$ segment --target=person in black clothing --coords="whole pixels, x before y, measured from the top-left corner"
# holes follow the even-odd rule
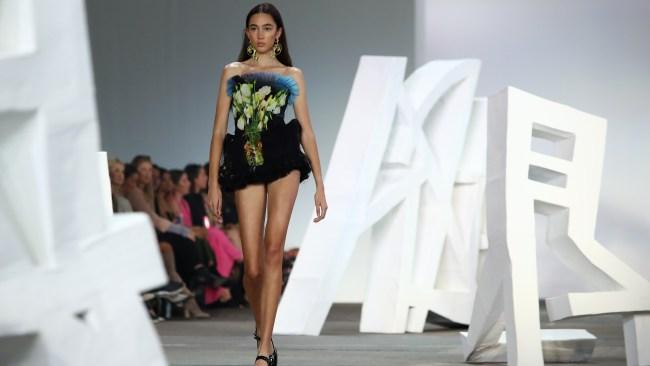
[[[210,217],[206,209],[204,195],[207,188],[207,177],[206,168],[198,164],[187,164],[184,170],[187,175],[190,182],[190,193],[184,196],[190,207],[193,226],[199,226],[203,227],[206,225],[205,220]],[[234,266],[227,285],[231,289],[233,296],[232,304],[238,305],[247,303],[244,299],[244,292],[242,280],[243,272],[243,263],[238,263]],[[238,229],[236,225],[236,212],[234,208],[234,198],[230,206],[224,203],[224,206],[232,208],[230,216],[235,216],[234,223],[230,217],[230,222],[226,222],[225,215],[223,221],[217,223],[218,229],[224,232],[233,244],[241,250],[241,241]],[[219,259],[217,256],[216,260],[218,263]],[[211,221],[208,226],[212,226]]]
[[[190,209],[192,213],[192,222],[193,226],[199,226],[204,227],[205,223],[204,221],[207,216],[207,212],[204,199],[202,192],[207,188],[207,175],[203,167],[198,164],[187,164],[184,170],[190,182],[190,192],[184,197],[190,206]]]

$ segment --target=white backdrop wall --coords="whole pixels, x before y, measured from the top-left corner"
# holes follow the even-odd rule
[[[650,186],[650,73],[650,3],[642,0],[620,2],[612,0],[533,1],[495,0],[489,2],[466,0],[447,1],[437,0],[415,0],[416,18],[415,68],[432,59],[451,58],[477,58],[483,60],[477,95],[492,95],[509,84],[543,97],[605,118],[609,121],[596,238],[614,253],[649,279],[650,271],[647,261],[650,256],[650,196],[647,191]],[[568,289],[586,289],[583,284],[542,246],[538,250],[542,258],[540,267],[541,296],[553,295]],[[558,271],[563,275],[553,276],[563,282],[552,282],[548,274]]]
[[[102,148],[110,155],[129,160],[137,153],[149,153],[157,163],[168,168],[182,167],[188,162],[207,162],[218,81],[223,64],[236,60],[241,46],[245,15],[258,1],[192,0],[87,0],[87,6],[101,129]],[[413,2],[396,2],[388,0],[332,1],[277,0],[272,2],[282,13],[294,66],[300,67],[305,73],[311,118],[318,140],[322,169],[326,172],[336,135],[342,119],[359,58],[364,54],[409,56],[409,73],[413,57]],[[288,234],[286,247],[298,247],[313,209],[314,181],[312,177],[301,185]],[[288,109],[286,118],[292,118],[292,109]],[[233,129],[232,116],[228,128]]]

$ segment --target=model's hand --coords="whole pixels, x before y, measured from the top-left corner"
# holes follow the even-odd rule
[[[221,216],[222,194],[220,189],[217,185],[217,187],[210,187],[208,191],[208,207],[212,214],[218,218]]]
[[[317,187],[317,190],[314,196],[317,216],[312,222],[318,222],[325,218],[326,213],[327,209],[327,204],[325,196],[324,188],[321,184],[321,186]]]

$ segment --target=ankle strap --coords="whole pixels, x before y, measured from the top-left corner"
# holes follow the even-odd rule
[[[273,356],[271,355],[267,356],[269,357],[262,355],[258,355],[255,360],[255,361],[259,360],[263,360],[269,365],[273,364],[272,363]]]

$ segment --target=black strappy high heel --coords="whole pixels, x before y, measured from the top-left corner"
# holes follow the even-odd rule
[[[277,361],[274,356],[275,355],[271,354],[267,356],[262,355],[258,355],[255,360],[255,361],[260,360],[264,360],[269,366],[273,366],[277,365]]]
[[[273,348],[273,353],[267,357],[265,356],[259,356],[255,359],[264,359],[269,365],[270,366],[277,366],[277,361],[278,357],[277,350],[273,342],[272,338],[271,337],[271,341]],[[255,329],[253,336],[254,338],[257,342],[257,348],[259,351],[259,346],[261,339],[257,333],[257,329]]]
[[[277,351],[273,342],[272,338],[271,337],[271,341],[273,348],[273,354],[272,352],[273,360],[273,364],[270,366],[277,366],[277,364],[278,356]]]
[[[254,330],[253,338],[256,340],[257,344],[257,347],[259,350],[259,346],[261,339],[257,333],[257,329]]]

